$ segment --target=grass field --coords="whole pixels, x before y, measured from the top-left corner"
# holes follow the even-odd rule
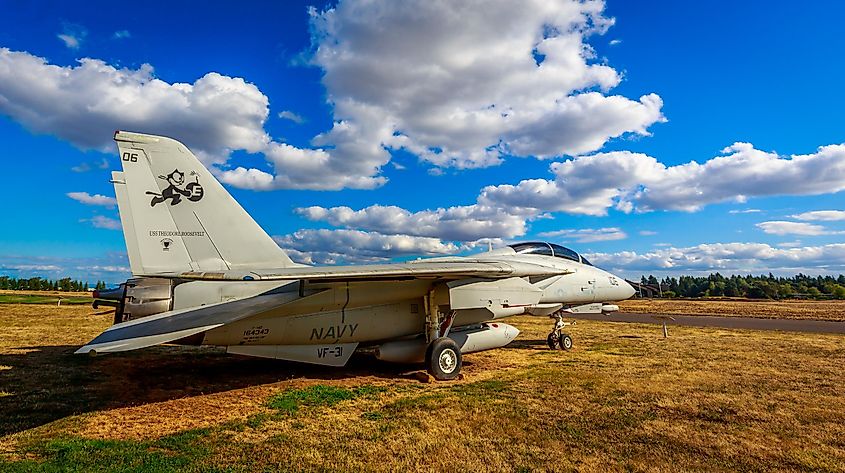
[[[660,328],[650,325],[581,322],[571,328],[576,348],[569,352],[552,352],[544,347],[549,319],[522,317],[510,319],[523,333],[507,348],[465,356],[464,379],[450,383],[429,383],[416,367],[396,366],[356,357],[345,370],[228,356],[216,349],[165,347],[94,357],[75,357],[71,352],[110,324],[111,312],[93,313],[89,307],[2,304],[0,312],[0,471],[276,471],[281,470],[444,471],[458,468],[469,471],[844,471],[845,463],[845,339],[839,336],[674,327],[670,339],[661,339]]]
[[[22,291],[0,290],[0,304],[50,304],[54,305],[65,304],[86,304],[90,305],[93,301],[92,295],[87,292],[36,291]]]
[[[811,319],[845,321],[845,301],[837,300],[826,301],[792,300],[775,301],[769,300],[748,300],[744,299],[728,300],[686,299],[632,299],[619,303],[621,312],[659,314],[702,315],[734,316],[793,319]]]

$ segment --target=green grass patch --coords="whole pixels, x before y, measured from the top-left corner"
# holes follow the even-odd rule
[[[271,415],[264,413],[261,413],[252,415],[247,419],[246,424],[249,428],[255,429],[260,427],[267,421],[271,419]]]
[[[288,390],[271,397],[268,402],[268,406],[281,412],[291,414],[297,412],[301,406],[317,407],[322,406],[332,406],[341,402],[361,397],[374,397],[386,389],[367,385],[354,388],[349,388],[321,385],[315,385],[308,388]]]
[[[13,294],[0,294],[0,304],[46,304],[57,305],[59,300],[61,299],[61,306],[66,304],[70,305],[89,304],[93,303],[93,298],[89,297],[63,297],[44,295],[39,295],[23,294],[19,295]]]
[[[169,436],[153,441],[127,441],[86,439],[77,437],[62,437],[30,444],[24,452],[36,458],[10,462],[0,461],[0,472],[141,472],[152,471],[159,472],[182,471],[214,471],[208,467],[202,465],[202,460],[209,455],[210,449],[203,443],[203,437],[209,434],[208,429],[196,429]]]
[[[384,419],[384,415],[382,412],[372,411],[370,412],[364,412],[361,416],[363,419],[373,421],[379,421]]]

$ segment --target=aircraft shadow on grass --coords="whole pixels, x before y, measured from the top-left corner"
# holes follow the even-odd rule
[[[509,350],[513,349],[526,350],[549,351],[546,340],[544,339],[523,339],[517,338],[504,347],[498,348],[501,350]]]
[[[91,357],[72,355],[78,346],[56,346],[20,347],[21,353],[0,354],[0,366],[7,366],[0,373],[0,429],[0,437],[34,428],[70,416],[107,409],[140,405],[243,388],[287,380],[304,379],[333,380],[369,376],[392,379],[407,378],[409,371],[419,372],[419,365],[401,365],[381,362],[365,356],[354,356],[345,368],[336,368],[266,359],[228,355],[219,348],[160,346],[138,351]]]

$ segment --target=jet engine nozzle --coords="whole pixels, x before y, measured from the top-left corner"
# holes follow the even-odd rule
[[[115,315],[115,323],[124,322],[172,310],[173,300],[173,284],[170,279],[158,278],[134,278],[121,285],[124,291]]]

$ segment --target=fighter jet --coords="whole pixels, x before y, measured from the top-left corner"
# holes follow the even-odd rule
[[[228,353],[343,367],[355,352],[370,354],[381,360],[404,363],[422,363],[437,380],[451,380],[460,374],[463,355],[506,346],[520,331],[499,319],[522,314],[550,317],[555,321],[547,340],[550,349],[571,349],[573,339],[563,332],[565,315],[575,312],[611,312],[619,309],[612,303],[632,297],[634,290],[624,279],[597,268],[573,250],[546,242],[519,243],[470,256],[428,258],[399,263],[313,267],[295,263],[255,221],[182,143],[167,137],[121,131],[114,133],[123,170],[112,174],[132,275],[117,291],[102,292],[97,296],[115,305],[115,324],[75,353],[107,353],[134,350],[165,343],[222,346]]]

